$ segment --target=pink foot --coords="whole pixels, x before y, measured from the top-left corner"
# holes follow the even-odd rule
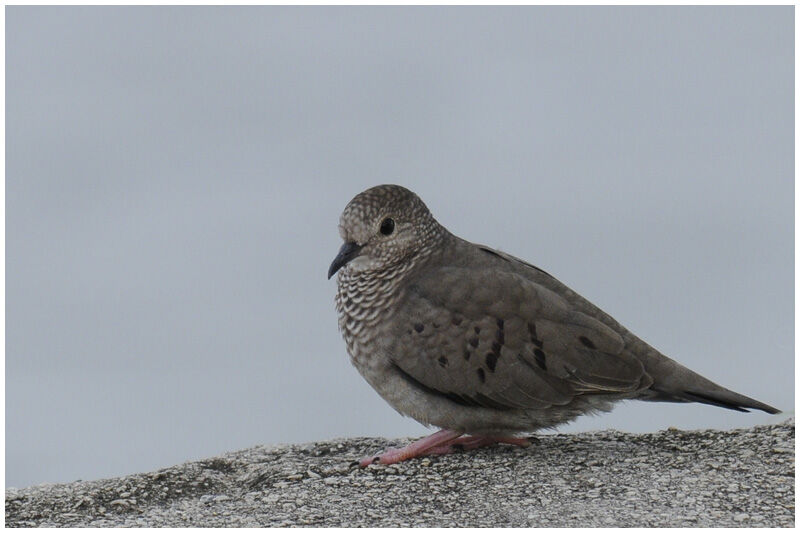
[[[457,450],[462,450],[466,451],[489,446],[498,443],[510,444],[522,447],[528,447],[531,443],[529,439],[525,438],[499,437],[473,436],[466,436],[455,440],[452,442],[432,449],[427,453],[441,455],[451,453]]]
[[[384,453],[378,456],[371,456],[363,459],[358,463],[362,468],[374,463],[387,464],[393,464],[417,457],[428,455],[431,449],[444,446],[457,439],[462,433],[449,430],[440,430],[440,431],[412,443],[400,449],[391,448],[387,449]]]
[[[449,430],[442,430],[429,436],[414,442],[400,449],[390,448],[380,455],[375,457],[366,457],[359,462],[361,468],[375,463],[386,464],[395,464],[413,458],[429,455],[443,455],[459,450],[470,450],[498,443],[503,443],[526,447],[530,445],[529,439],[525,438],[470,436],[461,437],[461,433]]]

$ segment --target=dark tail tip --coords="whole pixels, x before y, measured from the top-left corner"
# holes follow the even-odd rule
[[[727,390],[719,392],[707,392],[703,393],[690,391],[684,391],[682,394],[687,400],[725,408],[741,412],[749,412],[748,408],[761,410],[770,414],[779,414],[781,411],[771,406],[745,396]]]

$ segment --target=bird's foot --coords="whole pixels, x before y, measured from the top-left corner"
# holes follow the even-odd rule
[[[462,433],[450,430],[440,430],[440,431],[416,441],[402,448],[390,448],[378,456],[370,456],[359,461],[359,465],[362,467],[377,463],[384,464],[395,464],[413,458],[431,454],[430,450],[446,446],[460,437]]]
[[[358,463],[362,467],[377,463],[384,464],[395,464],[413,458],[429,455],[443,455],[462,450],[470,450],[499,443],[511,444],[523,447],[531,446],[530,440],[525,438],[474,436],[461,436],[461,433],[449,430],[442,430],[429,436],[414,442],[400,449],[389,448],[382,455],[366,457]]]
[[[489,446],[499,443],[509,444],[527,448],[531,443],[528,438],[497,437],[477,436],[469,436],[461,437],[447,444],[435,448],[428,451],[429,454],[443,455],[457,451],[466,451]]]

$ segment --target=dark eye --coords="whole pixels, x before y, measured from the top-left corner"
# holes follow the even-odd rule
[[[391,218],[387,218],[382,221],[380,228],[380,232],[384,235],[388,235],[387,236],[392,234],[395,228],[395,221]]]

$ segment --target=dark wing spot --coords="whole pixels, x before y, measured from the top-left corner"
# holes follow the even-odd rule
[[[475,334],[479,334],[481,330],[480,331],[480,327],[476,326],[475,325],[474,330]]]
[[[418,324],[414,324],[414,329],[419,333],[421,333],[424,329],[424,325],[420,323],[416,323]]]
[[[504,320],[502,319],[497,319],[497,327],[502,330],[504,327]]]
[[[451,323],[455,326],[459,326],[463,320],[462,317],[456,316],[454,316],[451,321]]]
[[[444,356],[440,356],[438,360],[440,366],[443,368],[447,367],[448,363],[448,359]]]
[[[485,383],[485,373],[483,369],[482,368],[478,368],[477,370],[477,374],[479,378],[482,383]]]
[[[471,352],[469,350],[465,349],[463,353],[463,356],[465,360],[469,360],[471,356]]]
[[[534,349],[534,354],[537,365],[543,370],[547,370],[545,353],[540,349]]]
[[[492,352],[494,352],[499,358],[501,349],[501,344],[494,342],[492,345]]]
[[[543,346],[543,342],[537,337],[537,332],[536,327],[534,323],[528,323],[528,329],[530,336],[531,340],[536,346],[540,348]]]
[[[590,349],[596,349],[596,347],[594,343],[588,338],[584,336],[580,336],[579,339],[581,343],[585,346]]]
[[[498,359],[496,352],[490,352],[486,354],[486,365],[488,369],[492,372],[496,371],[495,370]]]
[[[439,324],[434,322],[433,324],[432,324],[435,329],[437,329],[441,326]]]
[[[497,343],[501,344],[500,345],[504,344],[504,330],[501,328],[497,330],[496,337]]]
[[[479,341],[478,337],[473,337],[469,339],[468,343],[474,347],[477,347],[479,342]]]

